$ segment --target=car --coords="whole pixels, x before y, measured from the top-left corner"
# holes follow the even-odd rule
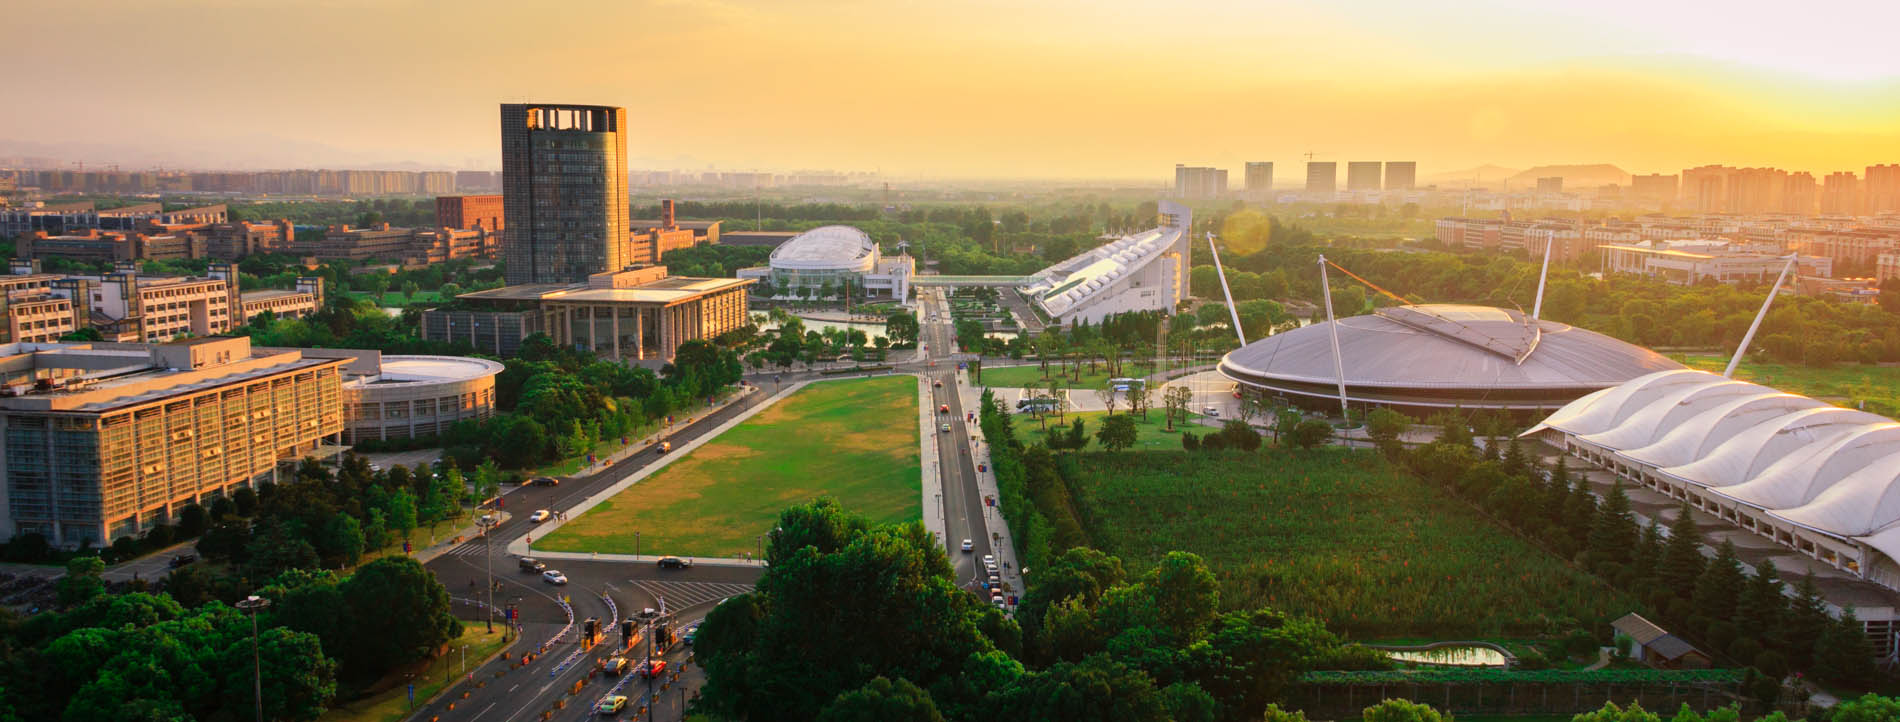
[[[949,412],[949,408],[947,404],[941,404],[938,413],[943,414]]]
[[[548,487],[558,486],[559,480],[553,477],[545,476],[529,478],[524,485],[535,486],[550,486]]]
[[[373,472],[379,472],[383,471],[383,467],[379,464],[372,463],[370,466],[370,470]]]
[[[661,558],[657,562],[657,566],[661,569],[685,569],[692,566],[691,561],[677,557],[670,556]]]
[[[1006,609],[1006,602],[1001,596],[996,596],[991,599],[992,604],[1000,610]]]
[[[616,656],[609,659],[603,666],[603,670],[607,673],[613,676],[619,676],[624,674],[632,667],[632,663],[625,657]]]
[[[996,574],[989,574],[988,580],[992,588],[1000,588],[1002,582],[1000,576]]]
[[[1202,409],[1202,415],[1210,417],[1220,417],[1220,411],[1218,407],[1209,406]]]
[[[551,511],[546,509],[541,509],[532,513],[528,520],[533,523],[540,523],[545,521],[552,517]]]
[[[543,572],[542,577],[544,582],[555,585],[566,585],[569,579],[561,572],[557,570],[548,570]]]
[[[987,566],[992,567],[996,566],[996,558],[992,555],[984,555],[981,559],[982,563]]]
[[[693,623],[685,628],[683,639],[684,643],[690,646],[694,643],[698,631],[700,627],[700,623]]]
[[[173,557],[168,562],[168,566],[173,569],[176,569],[196,562],[198,558],[196,554],[186,552]]]
[[[525,557],[520,559],[518,564],[520,569],[524,571],[535,572],[540,572],[546,570],[546,564],[535,559]]]
[[[940,432],[946,433],[950,431],[950,425],[947,423],[942,423],[940,426]]]
[[[941,380],[933,380],[933,388],[941,388],[943,385]]]
[[[628,703],[628,697],[621,695],[610,695],[600,699],[595,706],[595,713],[602,715],[616,715],[625,709]]]
[[[970,539],[963,539],[961,543],[961,551],[967,553],[973,552],[974,548],[973,541]]]
[[[667,661],[659,659],[651,659],[641,663],[635,670],[637,674],[643,678],[651,679],[656,678],[663,674],[667,666]]]
[[[664,441],[657,445],[657,454],[664,454],[672,451],[672,444],[668,441]]]

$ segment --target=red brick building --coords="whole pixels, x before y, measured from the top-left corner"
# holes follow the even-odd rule
[[[492,231],[504,230],[503,196],[499,195],[459,195],[436,197],[436,226],[454,229],[471,229],[479,227]]]

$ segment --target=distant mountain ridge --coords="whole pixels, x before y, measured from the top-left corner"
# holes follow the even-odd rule
[[[1576,190],[1612,184],[1626,187],[1630,182],[1631,174],[1612,164],[1572,164],[1537,166],[1511,176],[1506,182],[1510,190],[1534,189],[1537,179],[1547,177],[1562,177],[1565,190]]]

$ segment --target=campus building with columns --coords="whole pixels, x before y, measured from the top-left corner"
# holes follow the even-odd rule
[[[584,284],[525,284],[463,294],[452,305],[423,312],[423,335],[431,340],[468,342],[481,352],[509,358],[518,353],[522,341],[534,333],[546,333],[557,345],[592,350],[603,357],[617,360],[669,362],[682,342],[698,339],[708,340],[747,324],[747,287],[755,282],[750,279],[672,277],[664,266],[645,266],[622,271],[592,274]]]

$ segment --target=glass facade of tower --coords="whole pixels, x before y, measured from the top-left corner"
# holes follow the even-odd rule
[[[603,106],[507,104],[501,105],[506,276],[509,285],[582,282],[593,273],[621,270],[632,261],[626,189],[624,108]]]

